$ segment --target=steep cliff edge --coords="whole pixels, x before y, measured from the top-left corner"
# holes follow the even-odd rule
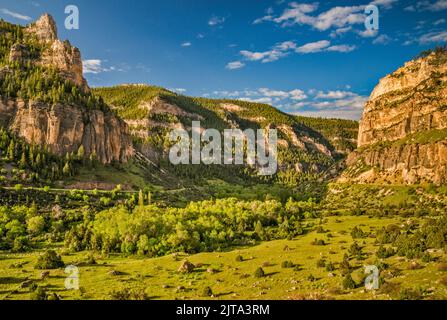
[[[52,17],[47,14],[25,28],[2,22],[0,33],[5,47],[0,58],[0,124],[7,129],[30,144],[46,146],[49,151],[57,155],[64,156],[68,153],[76,152],[82,145],[87,157],[93,155],[102,163],[107,164],[113,162],[126,162],[134,153],[133,147],[126,123],[115,115],[102,100],[92,94],[83,76],[81,55],[78,49],[70,45],[68,41],[63,42],[58,39],[56,25]]]
[[[372,93],[370,98],[365,107],[359,129],[358,149],[349,155],[347,161],[348,169],[342,176],[341,181],[352,180],[365,183],[375,182],[412,184],[426,182],[439,184],[447,182],[447,53],[445,49],[439,48],[415,60],[409,62],[395,72],[382,79]]]

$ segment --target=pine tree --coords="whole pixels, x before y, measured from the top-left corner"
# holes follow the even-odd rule
[[[8,147],[8,149],[7,156],[10,161],[14,160],[15,158],[15,145],[13,140],[12,139]]]
[[[82,144],[78,149],[77,156],[77,157],[79,160],[83,160],[85,155],[85,150]]]
[[[70,176],[71,174],[71,168],[69,162],[67,161],[64,166],[62,172],[63,170],[63,174],[66,176]]]
[[[27,165],[26,154],[25,150],[24,152],[23,150],[22,153],[21,158],[19,162],[19,166],[21,169],[25,169]]]
[[[144,197],[143,192],[141,189],[139,192],[138,205],[140,206],[144,206]]]

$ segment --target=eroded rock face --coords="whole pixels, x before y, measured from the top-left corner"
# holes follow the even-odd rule
[[[125,162],[133,155],[133,148],[126,124],[111,113],[105,113],[99,110],[87,110],[79,107],[59,104],[52,106],[38,102],[17,100],[0,101],[0,122],[18,136],[24,138],[28,143],[47,146],[49,151],[61,156],[72,152],[76,153],[80,146],[83,146],[87,155],[94,154],[101,163],[110,163],[114,161]]]
[[[393,182],[411,184],[422,182],[430,182],[438,184],[447,183],[447,59],[447,52],[437,52],[416,60],[409,62],[392,74],[383,78],[373,92],[365,107],[359,130],[358,150],[349,155],[347,161],[348,169],[342,176],[341,181],[372,182]]]
[[[392,74],[382,79],[372,93],[370,98],[365,107],[360,125],[358,143],[359,147],[367,146],[378,142],[399,140],[411,134],[425,130],[447,128],[447,87],[441,83],[446,81],[447,61],[438,64],[437,60],[442,59],[434,53],[427,57],[409,62]]]
[[[45,14],[35,22],[31,24],[26,28],[26,32],[32,36],[36,36],[38,40],[44,43],[46,48],[41,54],[40,57],[33,62],[39,65],[48,67],[49,66],[56,68],[60,71],[62,76],[85,90],[89,90],[87,83],[83,76],[83,69],[81,55],[79,49],[73,46],[67,41],[62,41],[57,38],[57,28],[54,20],[49,14]],[[10,54],[10,59],[23,56],[26,52],[27,48],[21,48],[24,53],[17,52],[18,47],[13,47]]]

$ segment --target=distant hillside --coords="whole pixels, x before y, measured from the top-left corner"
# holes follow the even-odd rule
[[[236,100],[196,98],[179,95],[163,88],[153,86],[137,85],[121,85],[113,87],[93,89],[94,94],[102,97],[107,104],[121,117],[126,121],[138,150],[162,167],[167,164],[162,159],[166,157],[168,147],[171,143],[167,139],[167,134],[171,129],[180,127],[189,129],[193,120],[199,120],[204,128],[214,128],[221,130],[228,128],[254,129],[261,128],[274,128],[278,129],[279,145],[279,162],[280,172],[276,178],[281,182],[294,185],[303,179],[315,178],[334,165],[336,161],[343,157],[342,153],[352,149],[356,123],[352,121],[336,120],[315,120],[297,117],[284,113],[269,105]],[[318,125],[319,121],[326,121],[326,125]],[[201,170],[195,173],[201,175],[205,171]],[[331,128],[337,129],[332,135]],[[326,131],[319,132],[323,127]]]
[[[333,146],[340,153],[346,154],[355,150],[357,146],[358,130],[359,123],[357,121],[341,119],[332,119],[308,117],[296,116],[297,120],[305,125],[322,134]]]

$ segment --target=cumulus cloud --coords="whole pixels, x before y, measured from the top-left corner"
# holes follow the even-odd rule
[[[374,44],[378,44],[385,45],[391,42],[393,40],[390,37],[384,34],[383,34],[374,39],[372,43]]]
[[[168,90],[181,94],[183,94],[187,92],[187,90],[183,88],[172,88]]]
[[[442,19],[437,20],[433,22],[433,25],[437,26],[438,25],[442,24],[446,22],[446,20],[442,18]]]
[[[349,97],[356,96],[356,94],[352,92],[348,91],[343,91],[337,90],[335,91],[329,91],[327,92],[319,91],[316,96],[317,99],[343,99]]]
[[[107,68],[102,66],[103,62],[103,61],[99,59],[91,59],[87,60],[83,60],[83,73],[86,74],[90,73],[92,74],[96,74],[104,72],[115,71],[116,69],[114,66]]]
[[[4,14],[17,19],[25,21],[29,21],[33,19],[32,18],[26,15],[21,14],[16,12],[14,12],[5,8],[0,8],[0,13]]]
[[[296,52],[304,54],[312,53],[316,53],[325,51],[334,52],[338,52],[345,53],[350,52],[356,49],[356,46],[352,45],[335,45],[331,46],[331,42],[326,40],[323,40],[319,41],[306,44],[296,49]]]
[[[225,17],[212,16],[209,20],[208,23],[208,25],[212,26],[216,26],[224,23],[226,19]]]
[[[270,50],[262,52],[254,52],[246,50],[240,51],[240,54],[246,59],[250,61],[261,61],[262,63],[266,63],[276,61],[281,58],[286,56],[290,53],[289,51],[296,48],[296,44],[292,41],[286,41],[276,45]]]
[[[305,91],[298,89],[296,89],[289,92],[290,96],[291,99],[294,100],[298,101],[307,99],[308,96],[303,92]]]
[[[227,98],[258,103],[270,104],[277,107],[285,112],[305,114],[311,116],[315,116],[352,119],[358,120],[362,113],[364,105],[368,98],[351,91],[343,90],[332,90],[326,91],[311,89],[306,92],[302,89],[282,90],[267,88],[260,88],[255,90],[227,91],[215,91],[212,93],[206,93],[202,95],[208,97]]]
[[[447,9],[447,0],[437,0],[433,2],[426,0],[422,0],[424,1],[418,1],[415,5],[411,5],[405,8],[406,11],[414,11],[418,10],[425,11],[434,11],[432,12],[442,11]]]
[[[419,43],[421,44],[438,43],[447,42],[447,31],[442,31],[440,32],[432,32],[422,35],[419,39]]]
[[[320,41],[308,43],[304,45],[297,48],[296,51],[299,53],[313,53],[320,52],[324,49],[330,46],[330,42],[326,40],[322,40]]]
[[[230,70],[234,70],[242,68],[246,65],[240,61],[235,61],[228,63],[226,66],[226,68]]]

